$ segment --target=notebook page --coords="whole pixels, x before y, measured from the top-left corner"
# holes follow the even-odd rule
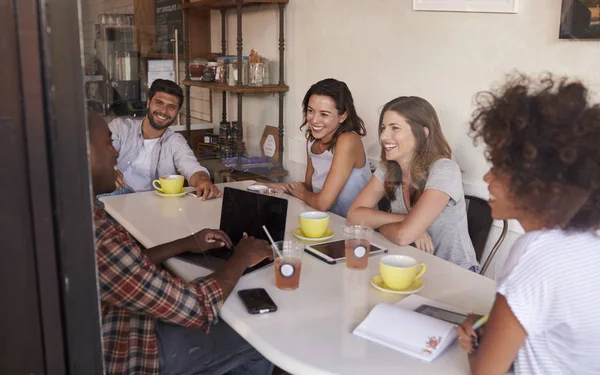
[[[431,361],[456,339],[455,325],[409,310],[382,303],[374,307],[365,320],[352,333],[364,338],[427,361]]]

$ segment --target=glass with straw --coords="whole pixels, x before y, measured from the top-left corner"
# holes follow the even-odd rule
[[[293,290],[298,289],[302,264],[302,255],[304,251],[304,244],[291,240],[274,242],[268,230],[263,225],[263,229],[267,235],[272,245],[274,258],[275,282],[276,287],[283,290]]]

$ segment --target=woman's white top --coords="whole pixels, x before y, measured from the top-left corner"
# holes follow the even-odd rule
[[[500,277],[497,291],[505,297],[511,310],[527,333],[527,337],[514,362],[516,374],[600,374],[600,238],[591,233],[569,233],[556,229],[529,232],[520,238],[513,247],[506,261]]]

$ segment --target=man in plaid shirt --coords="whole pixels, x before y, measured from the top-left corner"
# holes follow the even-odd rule
[[[271,374],[273,366],[224,322],[218,323],[218,311],[247,267],[254,265],[272,255],[268,242],[252,238],[243,238],[235,248],[234,254],[225,267],[209,276],[189,283],[175,277],[157,267],[162,261],[186,251],[201,252],[214,247],[232,246],[230,238],[223,231],[205,229],[188,237],[149,249],[141,249],[126,230],[104,211],[98,203],[94,208],[96,247],[102,315],[104,359],[107,373],[112,374],[236,374]],[[113,146],[109,129],[105,121],[97,114],[89,112],[91,169],[94,195],[113,191],[115,187],[115,168],[117,154]]]

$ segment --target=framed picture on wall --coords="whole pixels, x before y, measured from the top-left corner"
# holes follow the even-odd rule
[[[517,13],[519,0],[413,0],[413,9],[420,11],[439,11],[462,12],[475,12],[498,13]]]
[[[600,39],[600,0],[562,0],[561,19],[559,34],[559,39]]]

